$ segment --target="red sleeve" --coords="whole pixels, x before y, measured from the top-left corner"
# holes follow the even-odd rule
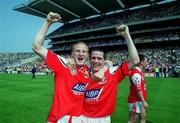
[[[118,67],[115,73],[115,75],[118,80],[118,82],[119,82],[124,79],[128,74],[129,76],[130,70],[128,64],[128,62],[125,62],[120,65]]]
[[[68,70],[67,66],[66,66],[64,62],[63,64],[63,61],[59,58],[58,58],[57,54],[53,53],[52,51],[48,49],[48,51],[47,55],[45,59],[45,62],[55,73],[60,72],[61,73],[62,71],[62,74],[64,70]]]

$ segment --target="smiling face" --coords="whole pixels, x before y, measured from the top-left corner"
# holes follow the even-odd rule
[[[102,51],[92,51],[91,54],[91,61],[92,69],[94,73],[99,71],[104,65],[104,52]]]
[[[74,58],[75,63],[77,66],[81,66],[84,65],[86,60],[88,56],[88,48],[86,44],[81,42],[79,43],[78,43],[73,46],[72,53],[72,58]]]

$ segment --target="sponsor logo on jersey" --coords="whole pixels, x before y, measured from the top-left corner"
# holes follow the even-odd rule
[[[85,99],[88,101],[91,101],[98,100],[99,96],[100,96],[103,89],[104,88],[99,88],[101,89],[94,89],[86,91],[85,95]]]
[[[78,83],[74,85],[72,89],[73,93],[77,95],[83,95],[86,87],[86,85],[81,83]]]

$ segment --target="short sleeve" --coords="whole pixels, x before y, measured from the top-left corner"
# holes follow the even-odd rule
[[[46,57],[45,62],[54,72],[62,71],[68,69],[63,59],[62,61],[62,58],[57,56],[58,55],[52,52],[52,51],[48,49],[48,52]]]
[[[141,90],[141,75],[138,73],[136,73],[132,75],[131,78],[132,82],[136,89],[137,90]]]
[[[128,74],[129,76],[130,70],[128,64],[128,62],[125,62],[123,63],[117,67],[116,71],[113,73],[115,74],[114,77],[119,80],[117,81],[119,82],[124,79]]]

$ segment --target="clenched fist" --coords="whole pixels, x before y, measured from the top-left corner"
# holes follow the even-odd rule
[[[119,34],[124,37],[128,35],[129,35],[129,29],[127,25],[121,25],[117,27],[116,30],[118,33]]]
[[[50,12],[47,16],[46,18],[47,22],[51,23],[58,22],[61,18],[61,16],[57,13]]]

